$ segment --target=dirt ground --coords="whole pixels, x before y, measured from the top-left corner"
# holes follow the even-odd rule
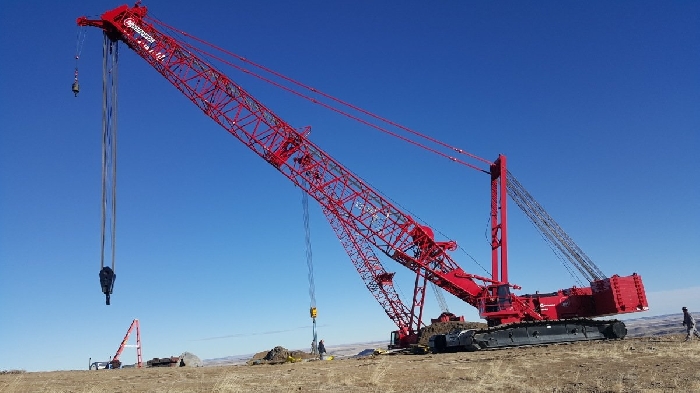
[[[248,365],[193,368],[162,368],[43,372],[0,375],[0,393],[37,392],[64,393],[145,392],[398,392],[643,392],[700,392],[700,340],[684,343],[682,335],[665,336],[497,350],[468,353],[413,355],[380,355],[361,359],[319,360],[269,365]]]

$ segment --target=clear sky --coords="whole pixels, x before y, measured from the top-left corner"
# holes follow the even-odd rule
[[[682,304],[700,312],[700,197],[700,3],[693,1],[540,1],[536,2],[312,1],[152,1],[143,3],[157,19],[365,109],[487,159],[507,154],[510,170],[606,274],[642,274],[652,310],[639,316],[679,312]],[[144,359],[191,352],[204,359],[258,352],[279,345],[292,349],[307,348],[312,339],[300,190],[213,122],[133,52],[122,45],[119,64],[119,146],[116,283],[111,306],[106,306],[99,286],[101,170],[101,31],[90,27],[78,62],[82,92],[76,99],[70,91],[75,63],[77,16],[96,16],[123,3],[103,0],[54,2],[8,0],[0,12],[0,45],[3,49],[0,112],[0,369],[86,369],[89,358],[106,361],[116,350],[133,318],[141,320]],[[489,207],[489,178],[228,70],[227,74],[294,127],[312,126],[311,140],[377,189],[463,248],[453,255],[465,270],[478,274],[488,265],[490,250],[485,234]],[[316,204],[310,209],[320,336],[329,345],[388,339],[394,326],[365,287]],[[527,293],[568,287],[576,284],[513,203],[510,216],[510,279]],[[384,260],[407,303],[412,292],[412,273],[389,260]],[[471,320],[478,319],[475,309],[446,294],[450,310]],[[441,311],[429,290],[425,312],[429,319]],[[127,364],[136,360],[133,348],[127,348],[121,358]]]

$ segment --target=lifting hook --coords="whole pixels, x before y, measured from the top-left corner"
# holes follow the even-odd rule
[[[76,98],[79,92],[79,83],[77,79],[76,78],[72,85],[72,90],[75,95]]]
[[[99,274],[102,291],[106,297],[106,305],[110,305],[110,295],[111,295],[116,277],[116,275],[110,267],[106,266],[101,269]]]

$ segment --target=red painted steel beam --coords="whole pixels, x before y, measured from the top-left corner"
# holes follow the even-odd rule
[[[491,227],[492,263],[492,280],[497,282],[508,283],[507,248],[507,180],[506,159],[504,155],[499,155],[498,159],[492,164],[490,169],[491,177]]]

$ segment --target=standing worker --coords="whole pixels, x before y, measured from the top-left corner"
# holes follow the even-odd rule
[[[684,314],[683,324],[687,329],[687,335],[685,341],[689,341],[692,337],[694,335],[700,338],[700,334],[696,328],[695,321],[691,314],[688,312],[687,307],[681,307]]]
[[[318,345],[318,351],[320,360],[322,360],[324,359],[324,355],[326,352],[326,350],[323,339],[322,341],[321,339]]]

